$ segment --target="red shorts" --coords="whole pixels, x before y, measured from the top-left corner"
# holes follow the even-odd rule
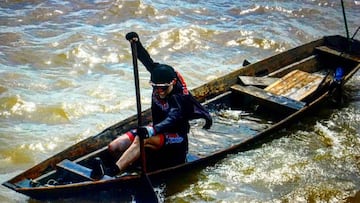
[[[184,142],[184,137],[179,135],[176,133],[160,133],[162,134],[158,134],[155,136],[160,136],[160,144],[161,146],[175,144],[179,144],[183,142]],[[129,138],[131,141],[132,143],[137,135],[137,131],[136,128],[125,133]]]

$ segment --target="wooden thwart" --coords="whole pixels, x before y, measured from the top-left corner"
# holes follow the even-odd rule
[[[232,86],[231,85],[231,89],[242,94],[253,96],[256,99],[261,101],[266,102],[279,107],[284,107],[295,110],[298,110],[302,108],[306,105],[304,102],[298,101],[285,97],[276,95],[272,93],[266,91],[260,88],[258,88],[254,86],[242,86],[237,84]]]
[[[275,82],[280,78],[270,77],[265,77],[247,76],[239,76],[239,79],[242,84],[247,85],[251,85],[261,87],[265,87]]]
[[[94,179],[90,177],[92,169],[87,168],[87,167],[81,165],[73,162],[67,159],[65,159],[56,165],[60,170],[64,170],[73,174],[86,180],[93,181],[94,181]],[[100,180],[112,179],[111,178],[111,177],[106,175]]]
[[[359,55],[355,56],[357,55],[352,55],[344,52],[340,52],[336,50],[326,46],[318,46],[320,47],[316,47],[315,49],[321,52],[326,53],[331,55],[340,56],[346,59],[352,60],[358,63],[360,62],[360,57]]]
[[[276,82],[263,89],[274,94],[279,95],[290,98],[294,100],[300,101],[302,100],[317,90],[318,87],[323,79],[324,76],[309,73],[299,70],[294,70],[283,77]]]

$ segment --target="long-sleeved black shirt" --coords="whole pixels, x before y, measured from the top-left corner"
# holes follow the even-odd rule
[[[152,98],[152,103],[151,107],[152,111],[153,126],[157,134],[158,133],[178,133],[184,135],[188,133],[190,128],[189,121],[192,119],[203,118],[206,120],[206,124],[203,128],[209,128],[212,124],[212,119],[208,111],[198,102],[195,99],[187,89],[184,81],[181,75],[174,70],[177,76],[177,82],[174,86],[173,90],[166,98],[162,99],[156,94],[156,91],[153,91]],[[143,46],[140,41],[136,42],[137,48],[137,54],[138,58],[150,73],[158,66],[164,66],[164,64],[155,63],[150,56]]]

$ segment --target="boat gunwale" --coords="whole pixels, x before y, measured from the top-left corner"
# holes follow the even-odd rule
[[[45,190],[58,189],[60,190],[75,187],[82,187],[90,185],[97,186],[95,185],[111,184],[129,180],[137,177],[137,176],[125,178],[116,178],[108,180],[90,181],[66,185],[46,187],[20,187],[15,184],[21,181],[37,177],[42,174],[47,173],[55,169],[57,163],[63,160],[65,157],[70,160],[75,160],[98,149],[107,145],[117,134],[122,133],[137,125],[136,115],[133,115],[105,129],[101,132],[93,136],[87,138],[71,146],[34,166],[11,179],[3,183],[3,185],[18,192],[25,194],[32,195]],[[322,38],[269,57],[250,65],[235,70],[196,88],[191,91],[195,97],[201,102],[205,102],[229,90],[231,85],[236,83],[239,75],[256,75],[255,71],[260,71],[273,68],[271,72],[276,71],[275,67],[281,68],[278,63],[270,63],[286,56],[293,56],[290,61],[298,61],[314,53],[314,48],[318,46],[323,45],[332,38],[340,38],[338,40],[344,40],[345,37],[337,36],[326,36]],[[258,133],[254,136],[246,139],[228,148],[214,152],[209,155],[196,160],[172,167],[147,173],[150,178],[157,176],[161,174],[183,169],[189,167],[194,167],[213,160],[218,160],[230,153],[237,151],[242,151],[250,147],[267,135],[272,133],[279,128],[287,123],[289,123],[302,114],[325,99],[331,94],[327,90],[310,103],[286,117],[264,131]],[[344,77],[344,85],[360,68],[360,63],[355,68]],[[151,111],[148,109],[142,112],[144,123],[148,122],[151,118]],[[78,148],[88,149],[79,153]],[[264,68],[264,64],[273,64],[269,67]],[[298,55],[295,53],[302,53]]]
[[[189,167],[192,169],[198,167],[200,167],[206,163],[211,162],[215,162],[219,160],[229,154],[236,152],[246,151],[249,148],[255,148],[251,145],[261,144],[262,142],[260,141],[263,137],[268,135],[279,129],[283,124],[288,123],[292,121],[300,116],[305,112],[312,108],[321,101],[325,99],[329,96],[328,91],[319,97],[314,101],[308,105],[286,117],[269,128],[264,131],[260,132],[254,136],[246,139],[239,143],[223,150],[217,151],[208,156],[206,156],[200,159],[164,169],[159,170],[147,173],[150,178],[154,178],[157,176],[163,176],[167,173],[172,173],[176,170],[181,170]],[[105,180],[91,181],[86,181],[82,182],[63,185],[52,186],[46,187],[48,186],[25,188],[16,188],[16,191],[25,194],[32,196],[37,197],[41,196],[43,192],[51,190],[51,192],[56,194],[61,191],[65,189],[86,189],[87,186],[91,186],[95,187],[97,186],[104,187],[104,184],[108,185],[121,184],[125,184],[129,181],[138,181],[141,175],[135,175],[133,176],[125,176],[123,177]]]

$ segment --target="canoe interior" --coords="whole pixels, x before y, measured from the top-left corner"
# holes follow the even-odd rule
[[[285,126],[292,120],[322,100],[330,95],[329,89],[334,71],[341,66],[344,72],[344,84],[360,67],[360,45],[359,41],[354,41],[349,50],[347,39],[340,36],[329,36],[279,54],[261,61],[246,66],[192,90],[193,95],[209,109],[213,117],[213,125],[210,130],[201,129],[205,121],[200,119],[191,121],[191,129],[189,135],[189,154],[187,163],[172,168],[149,172],[150,177],[155,177],[160,174],[166,174],[164,178],[176,170],[184,170],[200,164],[203,164],[235,151],[250,149],[257,143],[265,142],[275,130]],[[135,115],[106,129],[102,132],[78,143],[22,173],[3,184],[16,191],[39,198],[42,194],[55,196],[63,193],[60,192],[73,193],[84,188],[104,188],[118,184],[138,178],[139,169],[136,165],[130,168],[130,176],[115,177],[111,171],[117,158],[110,155],[107,150],[107,143],[138,124]],[[100,157],[105,167],[106,176],[101,181],[93,181],[88,175],[95,157]],[[281,83],[280,79],[293,79],[295,73],[299,75],[297,80],[291,85],[292,99],[283,92],[289,82]],[[144,124],[151,122],[151,114],[149,109],[143,112]],[[246,76],[247,84],[255,80],[258,85],[244,84],[240,76]],[[261,79],[268,76],[271,80]],[[295,85],[304,82],[299,86]]]

